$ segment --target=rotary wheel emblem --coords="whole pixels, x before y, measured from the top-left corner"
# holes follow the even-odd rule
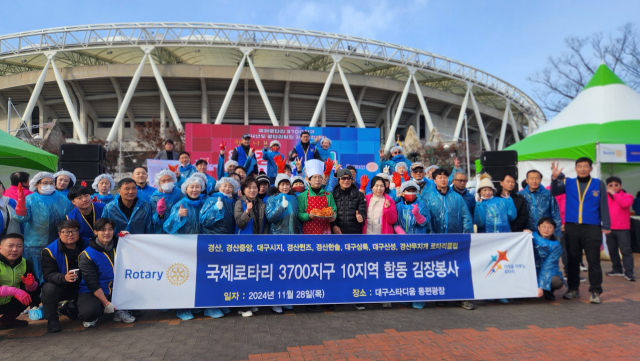
[[[189,269],[184,265],[180,263],[175,263],[168,268],[167,273],[167,279],[171,284],[176,286],[181,285],[187,281],[189,277]]]

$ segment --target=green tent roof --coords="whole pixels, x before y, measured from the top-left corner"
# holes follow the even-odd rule
[[[591,87],[599,86],[603,86],[613,84],[625,84],[619,77],[608,68],[605,64],[601,64],[597,69],[593,76],[587,84],[583,89],[583,91]]]
[[[0,164],[36,170],[49,171],[56,171],[58,158],[57,156],[40,149],[21,140],[3,131],[0,131]]]

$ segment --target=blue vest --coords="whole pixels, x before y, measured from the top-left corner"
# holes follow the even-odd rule
[[[106,296],[107,295],[111,294],[113,286],[114,274],[114,268],[113,264],[105,252],[100,252],[95,249],[90,247],[83,251],[89,259],[93,261],[97,268],[100,286]],[[84,279],[82,279],[79,288],[79,293],[92,293],[86,285]]]
[[[247,155],[241,145],[235,148],[235,149],[237,156],[237,161],[239,165],[239,166],[244,167],[245,163],[247,159]],[[246,170],[248,174],[249,172],[250,174],[250,170]]]
[[[59,269],[61,273],[65,274],[69,272],[68,260],[66,255],[63,251],[59,249],[58,244],[58,240],[56,240],[50,244],[45,248],[44,248],[43,252],[48,251],[52,257],[56,260]],[[43,281],[43,285],[44,283],[47,281]]]
[[[297,156],[301,158],[301,166],[303,170],[305,166],[305,162],[308,160],[314,159],[314,155],[316,148],[316,146],[310,143],[307,149],[307,152],[305,153],[302,147],[301,143],[298,143],[295,148],[296,150]]]
[[[74,208],[65,218],[70,219],[77,221],[80,225],[80,238],[84,240],[84,247],[87,248],[90,239],[94,236],[93,229],[84,217],[80,212],[78,208]],[[92,224],[95,224],[95,220],[102,218],[102,215],[105,204],[97,203],[92,203],[93,209],[93,217]]]
[[[570,178],[566,178],[565,183],[566,202],[565,215],[565,222],[569,223],[586,224],[601,226],[600,209],[600,180],[595,178],[591,178],[584,193],[584,197],[582,199],[578,190],[579,184],[577,179]]]

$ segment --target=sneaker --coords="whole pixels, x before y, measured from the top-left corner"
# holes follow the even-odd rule
[[[456,304],[455,305],[463,308],[467,310],[473,310],[475,307],[473,303],[469,301],[458,301],[454,303]]]
[[[580,265],[580,271],[583,272],[587,272],[588,270],[588,268],[581,264]]]
[[[91,328],[95,327],[96,323],[97,323],[98,319],[95,320],[90,322],[83,322],[83,326],[86,328]]]
[[[204,310],[204,315],[213,318],[219,318],[224,317],[224,313],[220,309],[216,308],[208,308]]]
[[[383,303],[382,306],[384,308],[390,308],[392,307],[391,303]]]
[[[242,317],[252,317],[253,315],[252,311],[250,310],[246,311],[238,311],[238,314],[242,315]]]
[[[580,277],[580,282],[586,282],[586,278],[582,277]]]
[[[283,312],[283,310],[281,306],[272,306],[271,308],[272,312],[279,314],[282,314]]]
[[[580,298],[580,295],[578,290],[568,290],[563,296],[564,299],[571,300],[575,298]]]
[[[611,271],[604,274],[607,276],[608,276],[612,277],[617,276],[621,277],[624,276],[624,273],[615,271]]]
[[[1,323],[0,321],[0,330],[4,330],[20,328],[28,326],[29,322],[25,320],[18,320],[16,319],[11,322],[7,323]]]
[[[61,327],[58,319],[54,319],[52,320],[48,320],[47,332],[50,333],[56,333],[61,332]]]
[[[353,305],[355,309],[360,311],[361,310],[365,310],[365,308],[366,308],[364,304],[355,304]]]
[[[596,304],[600,304],[601,302],[600,298],[598,293],[594,292],[592,292],[590,298],[590,303]]]
[[[546,300],[551,301],[555,301],[556,299],[554,293],[550,291],[543,290],[543,294]]]
[[[425,304],[425,302],[412,302],[411,306],[416,309],[420,309],[424,308]]]
[[[133,316],[127,311],[120,310],[116,310],[113,317],[113,321],[116,322],[133,323],[137,319]]]
[[[633,282],[637,281],[636,280],[635,277],[631,276],[631,277],[624,275],[626,276],[624,276],[626,280]]]

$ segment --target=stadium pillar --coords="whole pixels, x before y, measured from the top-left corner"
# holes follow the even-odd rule
[[[160,135],[163,140],[166,138],[166,106],[164,100],[164,99],[161,94],[160,97]]]
[[[39,99],[40,94],[48,71],[49,66],[51,62],[51,59],[48,59],[39,78],[38,79],[36,84],[33,90],[31,97],[23,114],[22,121],[23,123],[27,123],[27,121],[31,119],[32,113],[35,106]],[[41,109],[39,113],[42,115],[45,109]],[[41,122],[40,125],[45,124]],[[40,128],[41,131],[44,128]]]
[[[345,75],[339,63],[339,60],[334,56],[334,61],[337,65],[338,70],[346,93],[352,108],[353,113],[357,121],[358,127],[362,128],[366,127],[363,121],[362,117],[360,113],[359,107],[355,100]]]
[[[74,107],[68,91],[64,81],[55,63],[54,59],[56,52],[51,52],[46,54],[48,59],[50,60],[59,89],[61,92],[65,103],[73,123],[75,132],[77,133],[80,144],[87,144],[87,139],[84,131],[81,126],[76,110]]]
[[[290,85],[290,81],[285,82],[285,87],[283,100],[281,112],[281,118],[284,124],[282,125],[287,126],[289,126],[289,101]]]
[[[184,131],[182,125],[176,110],[166,87],[160,73],[155,64],[151,56],[148,57],[153,72],[159,88],[162,95],[165,100],[168,109],[171,115],[171,117],[178,131],[180,132]],[[147,48],[146,47],[145,52],[149,52],[153,49]]]
[[[279,126],[279,124],[271,105],[265,90],[262,84],[258,74],[255,68],[251,58],[247,56],[247,59],[255,82],[265,106],[268,113],[273,126]]]
[[[510,123],[511,123],[513,134],[516,143],[520,141],[520,137],[518,131],[517,125],[513,116],[513,112],[509,112]]]
[[[387,137],[387,140],[385,146],[385,152],[389,151],[392,145],[395,140],[395,134],[406,100],[410,87],[413,76],[414,75],[410,73],[406,84],[402,94],[396,111],[391,129]]]
[[[202,124],[206,124],[210,123],[209,106],[207,91],[206,82],[204,78],[200,78],[201,84],[201,93],[202,91],[201,98],[201,120]]]
[[[506,103],[505,110],[502,121],[501,126],[500,137],[499,135],[498,149],[496,150],[503,150],[504,146],[504,140],[506,132],[507,125],[509,118],[508,113],[510,110],[510,103],[508,99],[506,99]]]
[[[231,82],[230,86],[224,99],[218,114],[215,121],[215,124],[221,124],[223,120],[229,104],[237,86],[237,84],[247,58],[247,53],[242,58],[234,75]]]
[[[317,105],[309,125],[311,127],[316,127],[317,123],[319,117],[323,106],[326,100],[327,95],[334,75],[337,63],[335,60],[334,63],[330,71],[327,79],[324,86]]]
[[[124,117],[132,97],[135,91],[136,86],[139,81],[144,65],[148,55],[149,54],[145,53],[134,75],[126,93],[123,99],[113,124],[111,129],[107,138],[107,142],[112,142],[114,139],[118,130],[121,126]]]
[[[473,94],[471,90],[470,92],[470,96],[476,119],[481,137],[487,151],[492,151],[491,146],[487,136],[483,121],[481,117],[479,109],[477,103]]]
[[[430,133],[433,131],[434,126],[429,112],[422,92],[420,86],[417,81],[414,74],[413,79],[413,81],[417,96],[422,110],[423,115],[424,114],[428,129]],[[415,73],[415,69],[411,69],[413,74]],[[418,121],[419,123],[419,118]]]
[[[244,125],[249,125],[249,79],[244,79]]]
[[[469,96],[469,94],[471,90],[471,86],[467,83],[467,90],[464,98],[462,104],[460,112],[454,133],[453,138],[453,142],[457,142],[459,138],[460,133],[466,112]]]

